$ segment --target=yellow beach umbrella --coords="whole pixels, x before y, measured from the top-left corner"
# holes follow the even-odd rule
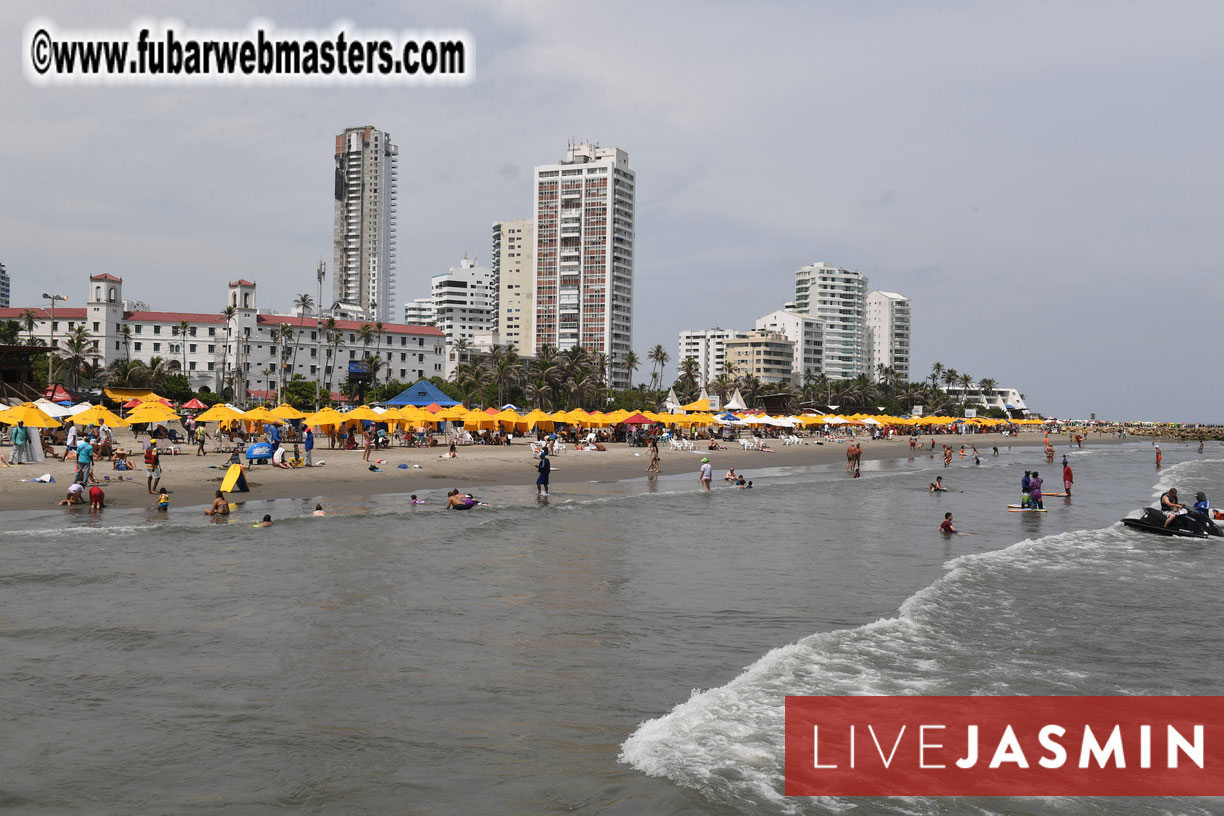
[[[554,421],[551,416],[539,409],[534,409],[522,418],[530,430],[539,427],[545,430],[551,430],[554,424]]]
[[[144,403],[131,411],[126,418],[129,423],[139,423],[162,422],[174,420],[179,417],[174,410],[159,403]]]
[[[361,420],[377,422],[385,421],[382,416],[366,405],[362,405],[343,414],[343,421]]]
[[[325,407],[319,411],[309,414],[303,418],[306,425],[313,426],[329,426],[341,424],[345,421],[344,415],[335,409],[330,407]]]
[[[94,406],[78,414],[64,418],[65,420],[81,425],[99,424],[102,420],[112,426],[127,426],[129,422],[102,406]]]
[[[19,422],[23,423],[25,427],[41,428],[60,427],[61,422],[49,416],[32,403],[28,402],[0,412],[0,423],[15,425]]]
[[[279,418],[286,420],[303,419],[307,415],[287,403],[283,403],[270,411],[272,414]]]
[[[251,421],[260,422],[266,424],[284,424],[284,420],[281,419],[264,406],[259,406],[243,413],[240,418],[245,421]]]
[[[461,403],[457,405],[448,407],[432,415],[434,421],[456,421],[463,420],[467,417],[469,412]]]
[[[207,422],[219,422],[236,420],[242,418],[242,413],[234,409],[223,403],[218,403],[196,417],[196,423]]]

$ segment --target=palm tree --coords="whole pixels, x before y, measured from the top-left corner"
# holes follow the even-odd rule
[[[750,408],[759,402],[759,398],[763,392],[764,384],[757,376],[749,374],[745,376],[741,379],[740,386],[741,392]]]
[[[497,402],[498,406],[506,404],[505,395],[507,389],[517,384],[523,376],[524,369],[516,354],[510,352],[491,360],[489,375],[497,389]]]
[[[649,360],[653,362],[652,371],[651,390],[659,390],[661,387],[661,378],[666,365],[670,361],[670,356],[661,344],[658,344],[651,349],[647,356]]]
[[[700,365],[694,357],[688,356],[679,365],[680,376],[677,381],[685,392],[685,401],[696,399],[698,391],[698,376],[700,372]]]
[[[124,324],[120,330],[125,351],[125,359],[130,362],[131,358],[130,350],[132,334],[132,330],[129,324]]]
[[[70,380],[73,390],[79,387],[82,369],[101,357],[95,348],[91,336],[84,325],[79,325],[69,331],[62,347],[57,352],[58,356],[66,361]]]
[[[622,367],[626,373],[630,387],[632,389],[634,373],[640,367],[641,363],[639,358],[634,351],[630,350],[626,354],[625,358],[622,362]]]
[[[967,399],[969,390],[975,382],[973,378],[969,373],[960,374],[959,381],[962,388],[961,402],[963,409],[967,404]]]
[[[31,309],[26,308],[19,316],[18,320],[21,326],[28,332],[30,345],[34,339],[34,329],[37,324],[38,318],[35,312]]]
[[[333,317],[329,317],[325,322],[327,347],[327,358],[328,364],[326,382],[326,387],[329,397],[334,380],[335,369],[338,362],[338,355],[340,348],[344,345],[343,332],[337,329],[337,320]]]
[[[299,293],[294,300],[293,305],[300,313],[303,318],[308,314],[312,314],[314,305],[312,296],[307,293]]]
[[[725,405],[728,399],[728,396],[734,387],[735,380],[728,374],[724,371],[706,385],[718,395],[720,405]]]
[[[945,368],[943,364],[938,361],[932,364],[930,379],[931,379],[932,388],[937,388],[940,381],[942,380]]]

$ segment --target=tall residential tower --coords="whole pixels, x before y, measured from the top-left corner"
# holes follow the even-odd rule
[[[870,363],[866,315],[867,278],[862,273],[841,268],[822,262],[817,262],[800,268],[796,272],[794,311],[817,318],[823,325],[823,371],[831,379],[851,379],[868,372]]]
[[[395,275],[395,250],[397,163],[398,149],[391,143],[390,135],[369,126],[347,129],[335,139],[333,300],[352,309],[361,310],[367,319],[388,322],[392,319]]]
[[[632,319],[635,224],[635,176],[624,150],[571,142],[563,161],[534,168],[535,224],[535,338],[533,352],[546,344],[564,350],[577,346],[609,356],[609,382],[616,388],[627,388],[631,381],[622,364],[632,347]]]
[[[499,288],[495,304],[498,315],[497,328],[500,343],[507,347],[512,345],[519,354],[530,354],[534,345],[535,294],[533,261],[535,248],[534,223],[531,219],[495,222],[492,229],[492,263],[493,283]]]
[[[895,371],[899,382],[910,382],[910,326],[911,308],[909,299],[897,293],[884,291],[871,291],[866,298],[866,318],[872,355],[870,368],[873,378],[879,379],[878,366],[882,365]]]

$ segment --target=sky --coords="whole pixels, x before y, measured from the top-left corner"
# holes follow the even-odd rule
[[[1224,105],[1224,5],[1210,2],[685,2],[315,3],[309,2],[107,3],[16,0],[0,5],[0,33],[13,47],[0,76],[0,256],[13,280],[13,306],[38,305],[40,292],[56,289],[83,304],[89,273],[123,277],[125,295],[164,310],[220,311],[229,279],[256,280],[260,306],[287,311],[295,294],[315,291],[315,265],[332,257],[332,161],[335,135],[348,126],[374,125],[399,145],[397,302],[428,295],[428,281],[467,254],[489,261],[492,222],[531,215],[532,167],[560,160],[572,138],[623,148],[637,176],[634,343],[640,357],[658,343],[674,358],[679,330],[747,327],[793,297],[795,269],[819,260],[864,272],[872,288],[901,292],[913,301],[912,380],[926,377],[933,361],[1023,392],[1031,409],[1053,416],[1224,422],[1219,355],[1224,294]],[[343,19],[360,29],[455,29],[468,32],[470,83],[461,86],[35,87],[23,75],[16,47],[29,20],[45,16],[62,29],[124,29],[150,15],[199,28],[239,29],[260,18],[280,28],[326,29]]]

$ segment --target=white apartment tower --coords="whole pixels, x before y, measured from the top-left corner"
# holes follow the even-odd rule
[[[534,260],[535,240],[534,220],[530,219],[495,222],[492,229],[492,277],[498,291],[495,305],[497,312],[497,329],[501,343],[509,348],[512,344],[519,354],[531,354],[534,344],[535,308]]]
[[[0,308],[6,308],[10,306],[11,292],[11,281],[3,262],[0,262]]]
[[[448,272],[433,276],[431,282],[434,316],[434,325],[444,333],[449,344],[461,339],[471,342],[477,333],[488,333],[495,329],[495,313],[492,308],[493,294],[491,269],[478,266],[475,259],[470,259],[465,255],[459,266],[450,268]]]
[[[870,358],[866,322],[867,278],[862,273],[841,268],[822,262],[816,262],[796,270],[794,311],[817,318],[823,325],[824,332],[823,351],[823,371],[831,379],[850,379],[869,372]]]
[[[877,379],[880,365],[894,369],[901,382],[910,382],[910,335],[911,305],[909,299],[897,293],[877,290],[869,293],[866,300],[866,316],[871,352],[871,374]]]
[[[347,129],[335,139],[333,301],[357,310],[368,320],[391,321],[395,283],[395,244],[398,148],[391,143],[390,135],[369,126]]]
[[[788,310],[779,310],[757,319],[755,326],[756,330],[766,330],[781,334],[794,343],[793,358],[793,383],[801,386],[805,373],[819,375],[823,370],[823,326],[819,320],[811,316]]]
[[[532,352],[546,344],[562,350],[580,346],[593,353],[606,353],[610,361],[609,382],[616,388],[628,388],[630,379],[622,364],[632,347],[632,320],[635,224],[635,176],[624,150],[571,142],[563,161],[534,168],[535,224],[535,339]]]
[[[739,330],[728,330],[717,327],[710,329],[680,332],[678,337],[677,366],[690,356],[697,361],[699,372],[699,382],[704,386],[722,374],[730,372],[726,355],[726,340],[745,338],[748,332]]]

